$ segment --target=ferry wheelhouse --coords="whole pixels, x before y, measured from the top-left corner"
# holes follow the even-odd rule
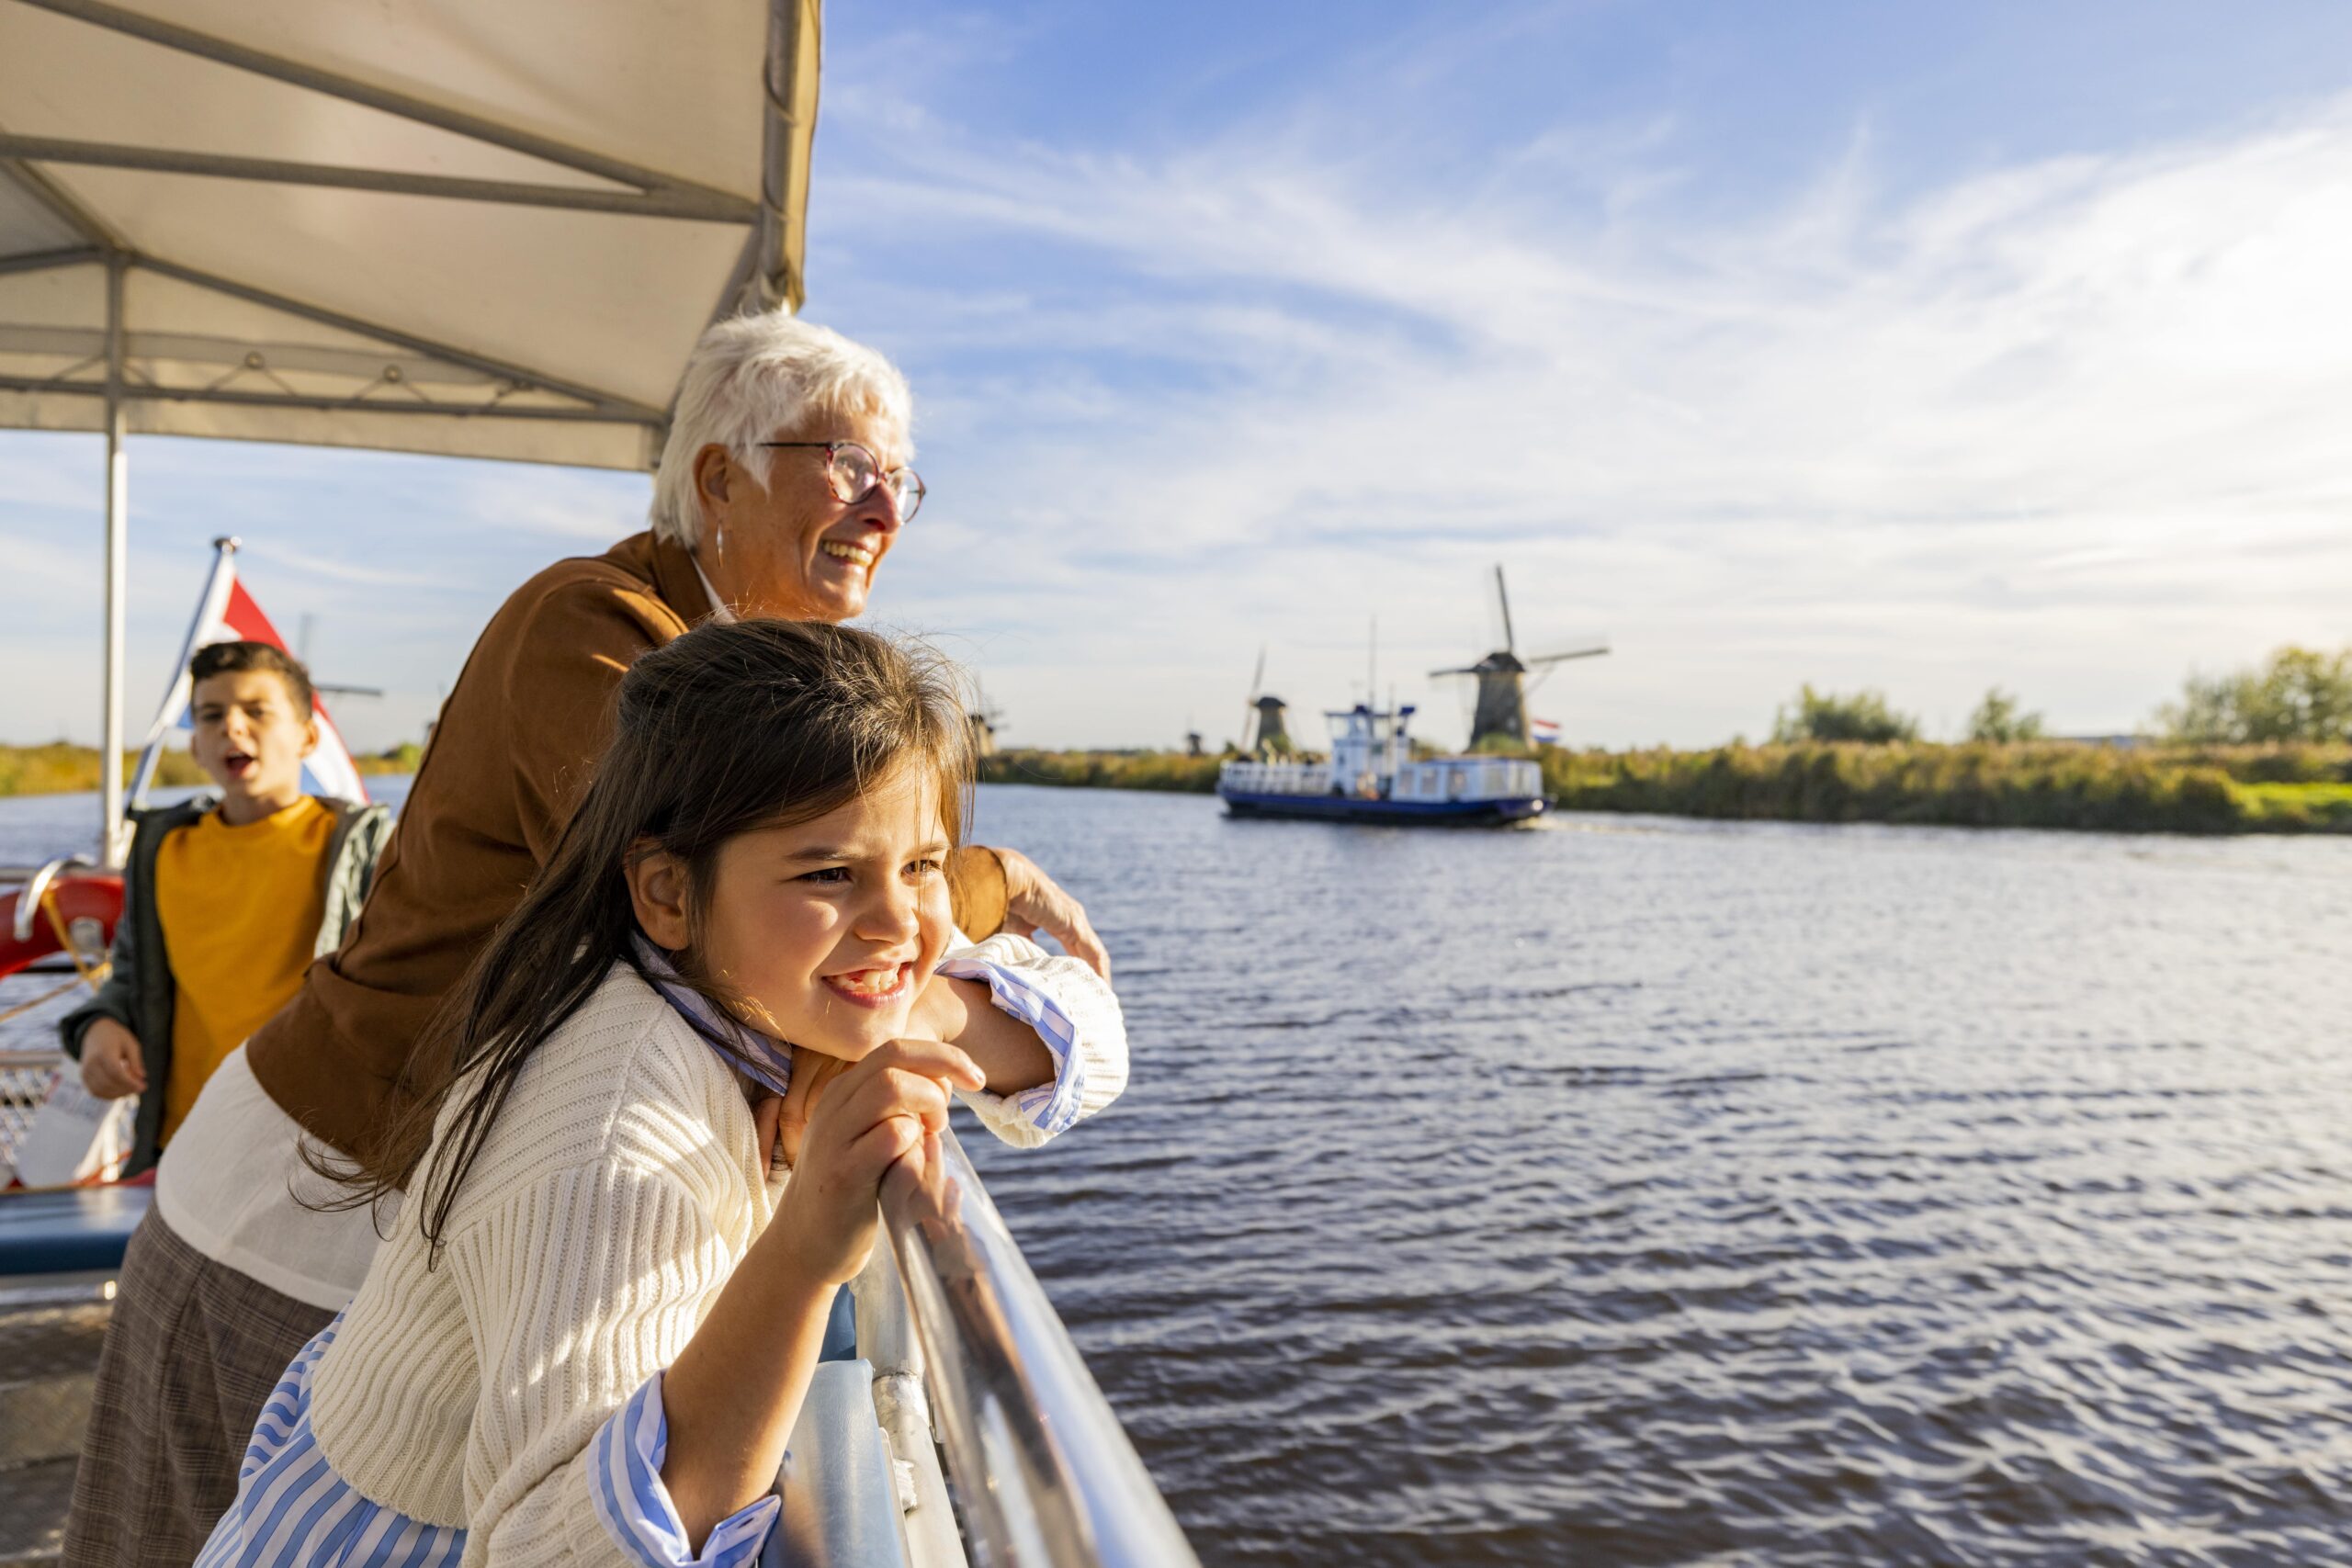
[[[1500,825],[1536,818],[1547,807],[1539,768],[1533,761],[1511,757],[1464,755],[1413,761],[1408,732],[1413,705],[1379,710],[1361,703],[1351,709],[1328,711],[1332,741],[1328,763],[1230,761],[1220,769],[1217,790],[1231,816],[1325,819],[1385,824]]]

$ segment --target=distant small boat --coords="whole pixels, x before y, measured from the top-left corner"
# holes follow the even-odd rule
[[[1332,731],[1329,763],[1233,761],[1220,768],[1217,791],[1232,817],[1303,818],[1393,825],[1501,825],[1539,817],[1547,807],[1537,763],[1518,758],[1470,754],[1411,761],[1408,730],[1413,705],[1381,711],[1361,703],[1351,709],[1327,712]]]

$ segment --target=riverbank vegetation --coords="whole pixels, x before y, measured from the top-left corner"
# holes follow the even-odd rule
[[[68,792],[93,792],[101,788],[101,752],[96,748],[60,741],[36,746],[0,745],[0,797]],[[356,771],[367,775],[413,773],[421,758],[421,748],[412,741],[379,753],[355,756]],[[163,788],[200,785],[208,782],[191,755],[184,750],[165,750],[160,756],[153,786]],[[127,750],[123,768],[126,784],[135,772],[140,753]]]
[[[1072,787],[1118,788],[1176,793],[1213,794],[1223,757],[1148,750],[1107,750],[1046,751],[1023,749],[1001,750],[979,761],[981,782]]]
[[[2179,700],[2159,710],[2156,728],[2170,739],[2186,743],[2246,744],[2274,742],[2352,743],[2352,647],[2333,653],[2290,646],[2279,649],[2257,668],[2213,677],[2191,675]]]
[[[1687,750],[1662,748],[1620,752],[1547,750],[1537,753],[1546,789],[1563,809],[1730,819],[2207,833],[2352,831],[2352,746],[2122,746],[2058,741],[1935,743],[1927,742],[1797,741]],[[984,782],[1210,794],[1222,759],[1165,752],[1010,750],[982,761]]]
[[[1883,693],[1868,691],[1844,695],[1817,692],[1809,682],[1802,687],[1796,698],[1776,714],[1771,739],[1780,744],[1810,741],[1882,744],[1917,740],[1919,732],[1917,719],[1893,711]]]
[[[1708,750],[1550,751],[1541,758],[1547,789],[1564,809],[1648,813],[1721,818],[2207,833],[2352,831],[2352,746],[2138,747],[2045,741],[2011,743],[1818,742],[1724,747]]]
[[[101,753],[97,749],[60,741],[32,746],[0,746],[0,796],[97,790],[100,786]],[[155,784],[162,788],[201,784],[206,780],[188,753],[166,751],[159,760]],[[137,768],[139,752],[125,752],[124,776],[127,783]]]
[[[355,756],[356,770],[364,775],[413,775],[420,766],[424,749],[419,743],[409,740],[380,752]]]
[[[2352,649],[2331,654],[2290,646],[2253,670],[2188,680],[2179,701],[2158,711],[2149,735],[2096,739],[2046,739],[2043,717],[1996,687],[1969,717],[1966,739],[1948,744],[1919,739],[1919,724],[1875,691],[1843,694],[1805,687],[1776,715],[1771,742],[1696,750],[1538,750],[1545,787],[1563,809],[1674,815],[1724,819],[1887,823],[2129,831],[2352,833]],[[991,783],[1211,794],[1223,757],[1164,751],[1006,750],[981,760],[980,778]],[[57,742],[44,747],[0,747],[0,795],[98,787],[97,751]],[[362,773],[414,773],[422,752],[413,742],[357,761]],[[158,781],[164,785],[202,782],[186,752],[166,752]],[[1498,737],[1481,750],[1518,750]]]

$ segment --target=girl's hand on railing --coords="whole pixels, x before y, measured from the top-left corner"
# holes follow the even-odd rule
[[[797,1166],[811,1113],[827,1087],[854,1065],[850,1060],[794,1045],[786,1095],[775,1103],[776,1119],[772,1148],[765,1125],[762,1129],[762,1148],[770,1150],[771,1164],[779,1156],[786,1167]]]
[[[877,1195],[884,1174],[903,1159],[920,1165],[926,1149],[947,1126],[950,1095],[955,1089],[978,1090],[986,1084],[978,1066],[958,1048],[935,1041],[896,1040],[839,1070],[813,1089],[797,1153],[787,1145],[794,1174],[769,1236],[793,1252],[799,1269],[819,1280],[845,1284],[864,1265],[876,1236]]]
[[[1004,871],[1008,901],[1006,920],[1002,929],[1016,935],[1030,936],[1041,929],[1053,937],[1072,956],[1079,958],[1107,980],[1111,970],[1109,954],[1091,926],[1082,905],[1021,852],[999,846],[993,849]]]
[[[661,1475],[697,1556],[715,1526],[757,1498],[773,1482],[811,1377],[835,1292],[862,1269],[877,1231],[877,1194],[884,1174],[909,1156],[937,1157],[951,1086],[978,1087],[979,1069],[954,1045],[898,1039],[802,1089],[806,1053],[796,1066],[793,1088],[801,1090],[806,1121],[781,1206],[665,1374],[662,1393],[670,1437]],[[757,1106],[753,1116],[766,1129],[777,1129],[782,1107]]]

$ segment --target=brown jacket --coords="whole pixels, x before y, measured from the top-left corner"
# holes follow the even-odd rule
[[[639,654],[680,636],[711,611],[688,551],[639,533],[599,557],[559,560],[511,594],[481,636],[445,705],[365,905],[337,953],[313,964],[295,998],[247,1042],[248,1062],[265,1090],[311,1134],[343,1152],[362,1152],[408,1102],[403,1082],[432,1082],[444,1068],[409,1057],[434,1014],[548,854],[581,797],[606,739],[621,675]],[[957,925],[977,941],[1002,926],[1006,897],[1001,863],[986,849],[962,849],[950,863],[949,878]]]

